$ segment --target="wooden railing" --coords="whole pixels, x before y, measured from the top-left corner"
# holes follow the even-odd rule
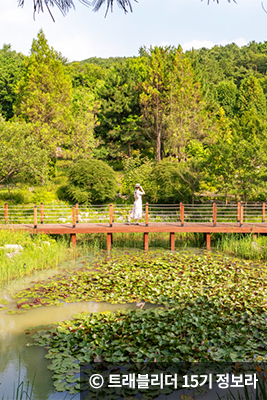
[[[5,204],[0,206],[0,224],[32,224],[36,227],[39,224],[72,224],[73,227],[80,223],[94,224],[101,223],[109,223],[111,228],[113,224],[126,223],[132,209],[132,205],[123,205],[110,203],[110,205],[80,205],[76,204],[72,206],[64,205],[46,205],[42,204],[33,206],[21,205],[23,206],[17,206]],[[265,212],[266,208],[265,203],[242,204],[241,202],[234,204],[221,204],[217,203],[209,204],[173,204],[169,205],[163,204],[149,204],[147,203],[143,205],[143,216],[141,221],[147,226],[151,223],[180,223],[182,227],[187,223],[211,223],[214,227],[221,223],[239,223],[241,227],[245,223],[265,223]]]

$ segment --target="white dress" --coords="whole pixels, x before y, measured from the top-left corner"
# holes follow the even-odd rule
[[[132,219],[141,219],[142,217],[142,194],[143,194],[140,190],[136,189],[134,193],[134,197],[135,201],[133,207],[130,217]]]

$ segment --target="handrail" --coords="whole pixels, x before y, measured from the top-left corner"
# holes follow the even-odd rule
[[[55,224],[55,223],[75,225],[85,223],[109,223],[111,228],[114,223],[125,223],[132,209],[132,204],[126,205],[122,204],[98,205],[80,205],[77,203],[74,205],[64,205],[42,204],[33,206],[31,205],[10,205],[6,204],[0,205],[0,224],[32,224],[36,226],[39,224]],[[238,203],[224,204],[216,203],[210,204],[166,204],[162,205],[145,203],[142,207],[143,215],[141,220],[147,227],[150,223],[165,222],[180,223],[182,226],[187,223],[202,222],[211,223],[214,227],[220,223],[237,223],[241,226],[245,223],[265,223],[266,207],[265,203],[244,204],[238,201]]]

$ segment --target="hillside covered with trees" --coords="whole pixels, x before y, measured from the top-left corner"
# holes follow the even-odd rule
[[[78,62],[69,63],[63,55],[49,46],[44,34],[42,30],[33,41],[29,58],[13,51],[11,45],[5,45],[0,51],[0,167],[0,184],[10,189],[33,186],[45,189],[57,182],[57,199],[72,201],[69,196],[71,181],[67,179],[68,171],[83,160],[100,160],[114,169],[121,196],[117,201],[121,201],[132,193],[135,182],[140,181],[145,189],[148,201],[161,203],[196,202],[218,199],[224,201],[265,201],[267,194],[267,129],[266,116],[267,76],[267,43],[251,43],[240,48],[234,44],[184,52],[181,47],[168,47],[140,48],[138,57],[101,59],[94,57]],[[0,191],[0,201],[5,200]]]

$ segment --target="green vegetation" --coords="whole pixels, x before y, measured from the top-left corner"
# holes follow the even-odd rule
[[[149,302],[163,304],[162,308],[157,309],[110,312],[75,315],[73,321],[67,321],[48,331],[39,331],[33,338],[38,339],[38,344],[48,349],[48,357],[52,362],[49,368],[54,372],[54,385],[57,390],[75,392],[81,388],[76,376],[77,364],[93,362],[95,359],[108,362],[142,362],[156,359],[159,362],[169,361],[206,362],[221,361],[238,362],[258,360],[266,361],[266,346],[265,339],[267,331],[266,294],[264,287],[267,272],[266,265],[256,265],[250,262],[240,261],[216,255],[200,255],[194,256],[186,254],[151,253],[134,255],[112,256],[105,260],[95,258],[93,265],[88,264],[78,271],[69,271],[65,276],[61,275],[52,281],[42,282],[17,294],[18,306],[28,308],[34,306],[38,297],[39,305],[49,303],[57,298],[61,301],[78,301],[85,300],[108,301],[112,303],[137,302]],[[65,376],[72,370],[71,376]]]
[[[232,234],[228,234],[226,235],[222,235],[216,240],[215,245],[218,250],[226,254],[234,255],[244,259],[257,260],[267,260],[267,238],[264,236],[260,236],[256,239],[253,239],[253,235],[246,235],[244,236]]]
[[[27,275],[31,275],[34,271],[49,268],[54,268],[68,256],[68,245],[67,241],[53,239],[47,235],[31,235],[25,231],[16,231],[1,229],[0,232],[0,288],[6,283],[10,282],[11,280],[20,278]],[[23,249],[18,250],[4,247],[8,244],[11,245],[17,245],[22,246]]]
[[[243,201],[265,201],[267,194],[267,159],[265,150],[267,145],[266,102],[267,91],[266,68],[266,43],[251,43],[240,48],[234,44],[206,49],[194,50],[183,53],[181,47],[169,47],[141,48],[139,57],[119,58],[106,60],[94,58],[68,64],[60,53],[49,47],[44,34],[41,30],[33,41],[30,57],[25,57],[11,50],[11,46],[6,44],[0,52],[0,108],[2,115],[0,131],[3,150],[0,154],[1,172],[1,184],[9,186],[9,201],[13,200],[12,191],[20,192],[20,185],[51,186],[60,175],[63,182],[57,182],[53,195],[54,200],[62,199],[66,194],[62,188],[74,162],[91,159],[101,160],[118,171],[117,179],[122,197],[108,198],[102,201],[131,202],[134,184],[138,181],[144,186],[147,202],[172,203],[178,202],[191,203],[215,199],[226,202],[231,198]],[[83,200],[96,197],[91,194]],[[15,132],[14,138],[10,137],[10,132]]]
[[[69,176],[69,182],[66,188],[67,196],[74,202],[82,204],[102,204],[111,200],[115,197],[117,190],[117,183],[115,174],[111,167],[110,167],[100,160],[82,160],[84,161],[79,161],[70,169]]]

